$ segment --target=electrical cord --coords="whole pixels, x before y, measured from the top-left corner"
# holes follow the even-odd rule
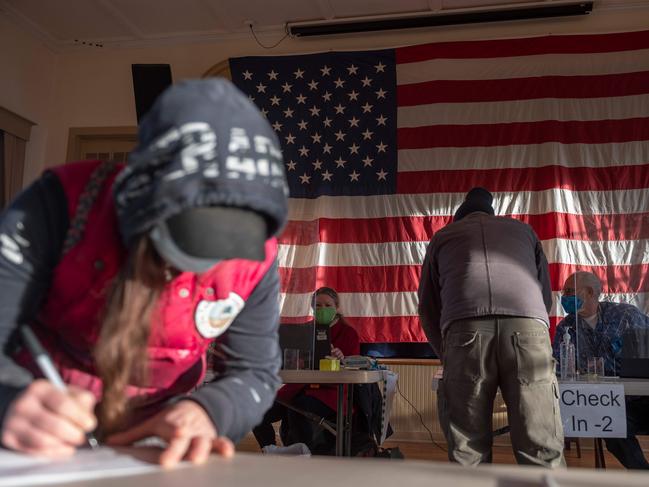
[[[398,381],[396,381],[396,387],[397,391],[402,398],[410,405],[418,416],[421,423],[428,433],[431,441],[433,445],[445,452],[448,452],[444,447],[439,444],[434,440],[432,432],[426,425],[421,414],[418,410],[402,392],[401,392]]]
[[[250,31],[257,44],[261,47],[265,49],[272,49],[276,47],[288,37],[289,35],[288,29],[285,26],[285,35],[278,41],[274,44],[270,46],[267,46],[261,43],[254,31],[252,24],[251,22],[250,24],[248,24]]]

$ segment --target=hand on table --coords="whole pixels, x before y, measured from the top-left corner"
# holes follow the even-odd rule
[[[340,360],[341,360],[344,358],[344,354],[343,353],[339,348],[335,347],[332,344],[331,349],[331,355]]]
[[[171,468],[184,459],[196,464],[204,463],[208,458],[210,453],[213,452],[225,457],[231,457],[234,453],[234,446],[230,440],[224,437],[219,437],[211,420],[203,408],[196,402],[189,400],[183,400],[164,409],[155,415],[136,426],[108,437],[107,444],[117,446],[129,445],[141,439],[152,436],[158,436],[167,442],[167,447],[159,457],[159,463],[164,467]]]
[[[5,417],[1,438],[2,444],[8,448],[24,453],[55,458],[71,456],[77,447],[86,443],[86,433],[95,429],[97,422],[94,413],[95,398],[90,392],[73,386],[64,391],[58,389],[45,379],[37,379],[18,396],[10,406]]]

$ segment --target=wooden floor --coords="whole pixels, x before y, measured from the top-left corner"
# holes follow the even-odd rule
[[[413,442],[398,442],[386,441],[383,446],[387,448],[398,446],[406,459],[429,460],[443,462],[447,461],[447,453],[431,443]],[[581,439],[581,458],[578,457],[574,446],[568,451],[564,451],[568,467],[577,468],[594,468],[595,464],[593,446],[593,441],[589,439]],[[493,450],[494,463],[503,464],[516,464],[510,446],[495,445]],[[237,446],[237,451],[254,452],[261,452],[252,434],[248,434]],[[605,452],[605,460],[607,469],[619,469],[623,468],[610,453]],[[645,450],[645,455],[649,457],[649,451]],[[441,442],[440,446],[445,447]]]

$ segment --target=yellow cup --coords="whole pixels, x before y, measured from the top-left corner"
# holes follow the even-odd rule
[[[328,371],[340,371],[340,361],[335,358],[324,358],[319,360],[319,370]]]

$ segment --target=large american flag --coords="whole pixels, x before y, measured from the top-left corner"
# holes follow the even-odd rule
[[[469,188],[482,185],[494,193],[496,214],[513,216],[531,224],[541,239],[550,264],[555,304],[551,313],[553,324],[562,316],[558,294],[566,277],[575,270],[591,270],[602,278],[604,299],[630,302],[648,311],[649,278],[649,31],[598,35],[577,35],[430,44],[386,50],[271,57],[243,57],[229,60],[233,81],[258,105],[275,129],[282,144],[290,189],[290,223],[279,243],[283,322],[304,321],[310,314],[310,294],[322,284],[336,288],[341,296],[341,308],[366,342],[425,342],[418,320],[416,291],[426,246],[434,232],[447,224]]]

